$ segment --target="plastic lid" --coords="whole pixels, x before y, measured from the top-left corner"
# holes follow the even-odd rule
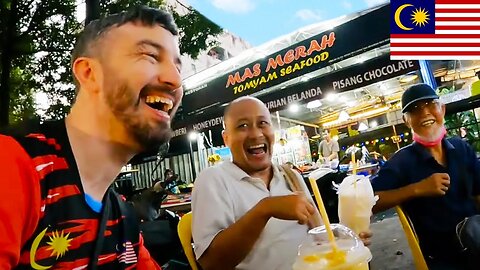
[[[366,247],[360,239],[352,230],[345,226],[340,224],[331,224],[335,237],[338,248],[341,252],[345,254],[345,263],[339,263],[331,259],[332,251],[332,246],[328,240],[328,236],[324,225],[313,229],[308,232],[308,236],[299,247],[297,259],[293,267],[294,270],[322,270],[320,269],[337,270],[343,269],[347,266],[354,266],[362,262],[367,263],[372,259],[371,251]]]

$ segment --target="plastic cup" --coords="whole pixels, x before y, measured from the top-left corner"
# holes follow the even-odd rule
[[[308,236],[299,247],[298,255],[292,270],[369,270],[368,263],[372,258],[371,252],[351,229],[341,224],[330,224],[334,233],[339,254],[335,254],[332,248],[332,244],[329,242],[325,226],[320,226],[309,231]]]
[[[376,201],[370,181],[367,177],[358,175],[353,175],[345,178],[338,188],[338,198],[339,202],[338,207],[338,211],[340,223],[348,227],[358,234],[360,233],[369,231],[370,223],[370,217],[372,212],[372,208]]]
[[[370,201],[371,201],[370,197],[357,196],[353,193],[346,193],[348,194],[339,195],[339,214],[340,222],[351,229],[358,234],[362,232],[368,232],[370,227],[371,205]]]

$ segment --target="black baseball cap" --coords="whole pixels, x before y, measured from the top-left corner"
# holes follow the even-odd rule
[[[438,99],[439,97],[433,88],[427,84],[416,84],[411,86],[403,93],[402,98],[402,113],[408,112],[409,108],[414,103],[421,100]]]

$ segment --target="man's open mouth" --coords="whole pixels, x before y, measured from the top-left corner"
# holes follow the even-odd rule
[[[430,126],[434,124],[435,122],[435,120],[428,120],[424,121],[420,124],[423,126]]]
[[[267,152],[267,144],[263,143],[261,144],[260,144],[248,146],[246,151],[250,154],[257,155],[259,155]]]
[[[150,107],[156,110],[162,111],[168,114],[170,114],[171,111],[173,107],[173,102],[171,99],[164,97],[153,95],[147,95],[145,98],[145,103]]]

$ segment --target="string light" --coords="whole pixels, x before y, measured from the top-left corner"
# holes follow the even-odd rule
[[[392,136],[390,137],[386,137],[369,141],[361,142],[362,143],[357,143],[354,145],[358,147],[368,145],[372,144],[373,145],[374,145],[380,142],[383,144],[383,143],[387,143],[384,141],[388,141],[391,140],[393,144],[395,141],[394,137],[396,136]],[[407,143],[409,140],[409,138],[405,137],[409,135],[409,133],[408,132],[397,135],[402,139],[398,141],[400,142],[404,141],[403,142]],[[341,149],[345,151],[348,148],[345,146],[344,145]],[[316,153],[313,153],[313,155],[316,155]]]
[[[386,137],[378,139],[377,139],[370,141],[366,141],[362,143],[362,145],[365,144],[365,145],[374,144],[378,143],[379,141],[382,142],[389,141],[390,139],[393,143],[395,139],[395,136],[390,136],[392,137]],[[400,141],[408,142],[409,139],[404,136],[408,136],[407,133],[403,133],[397,136],[402,138],[402,140]]]

